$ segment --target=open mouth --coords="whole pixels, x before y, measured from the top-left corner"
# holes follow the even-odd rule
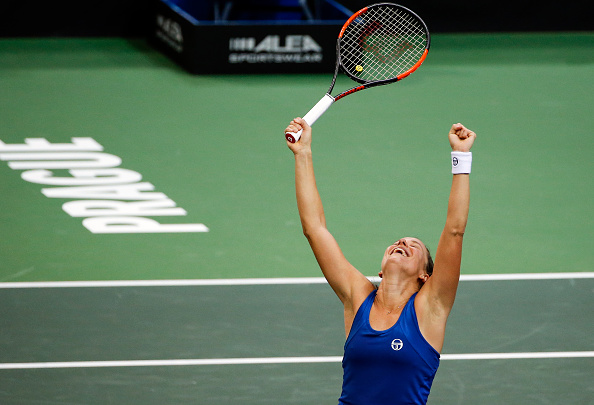
[[[405,257],[409,257],[409,252],[403,248],[401,247],[397,247],[393,249],[390,254],[399,254]]]

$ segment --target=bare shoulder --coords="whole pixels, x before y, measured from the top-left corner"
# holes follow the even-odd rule
[[[352,290],[349,299],[343,302],[344,306],[344,311],[345,331],[347,337],[349,334],[355,315],[365,300],[375,288],[372,282],[361,273],[359,278],[352,285]]]
[[[443,346],[446,325],[450,310],[449,308],[445,308],[442,303],[436,295],[432,294],[432,289],[427,287],[431,287],[429,283],[430,279],[421,289],[417,295],[414,302],[417,319],[421,333],[430,345],[440,352]]]
[[[361,274],[361,277],[359,281],[353,285],[352,300],[352,305],[355,309],[355,312],[361,305],[373,290],[377,289],[372,282],[368,278]]]

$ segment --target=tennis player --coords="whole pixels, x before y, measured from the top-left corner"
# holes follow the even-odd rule
[[[443,345],[447,319],[453,305],[459,280],[463,238],[469,210],[469,177],[472,156],[470,150],[476,137],[475,133],[461,124],[454,124],[449,131],[453,177],[445,225],[437,247],[434,264],[428,249],[421,240],[413,237],[403,237],[386,248],[381,262],[380,283],[377,289],[367,278],[347,261],[336,241],[327,228],[321,199],[317,189],[314,173],[311,148],[312,134],[311,128],[302,118],[294,118],[284,132],[296,132],[303,129],[302,137],[297,143],[286,143],[294,154],[297,204],[304,234],[307,238],[324,276],[343,304],[346,339],[343,361],[343,385],[339,405],[381,405],[426,404],[432,383],[437,370]]]

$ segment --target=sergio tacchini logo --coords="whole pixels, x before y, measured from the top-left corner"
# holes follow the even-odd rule
[[[391,346],[393,350],[398,351],[402,349],[403,345],[403,344],[402,340],[398,339],[394,339],[391,343]]]

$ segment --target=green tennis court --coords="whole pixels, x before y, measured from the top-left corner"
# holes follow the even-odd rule
[[[341,307],[329,287],[316,278],[321,275],[301,231],[294,196],[292,155],[286,148],[282,130],[294,116],[303,115],[326,91],[331,75],[191,76],[140,41],[117,39],[0,39],[0,161],[1,223],[0,306],[2,313],[0,375],[1,404],[161,404],[166,403],[335,404],[340,393],[343,332]],[[376,276],[383,249],[400,235],[421,237],[434,251],[444,220],[450,181],[447,130],[456,121],[477,131],[471,187],[472,198],[458,299],[450,320],[441,364],[430,397],[431,404],[588,404],[594,396],[590,381],[594,368],[593,184],[594,34],[435,35],[426,64],[402,83],[359,93],[333,106],[314,126],[316,171],[328,222],[348,259],[368,276]],[[90,170],[110,170],[96,185],[88,177]],[[90,169],[79,164],[85,159],[97,163]],[[104,201],[98,207],[84,201]]]

